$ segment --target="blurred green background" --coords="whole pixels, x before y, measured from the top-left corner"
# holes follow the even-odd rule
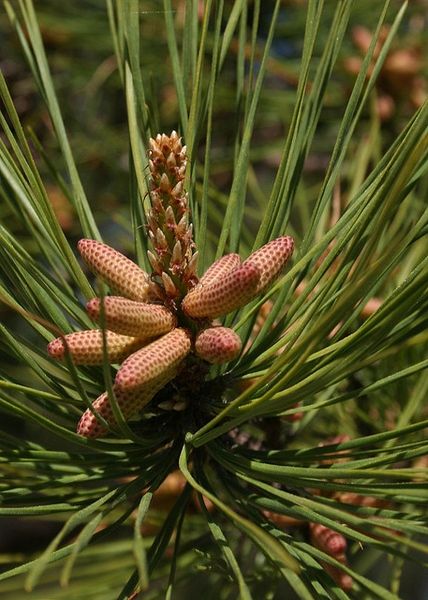
[[[114,240],[117,247],[132,248],[128,194],[128,130],[125,101],[111,38],[104,0],[76,0],[59,4],[54,0],[37,0],[36,7],[62,112],[82,180],[100,228],[107,243]],[[259,109],[251,152],[253,169],[249,174],[250,202],[259,213],[273,180],[280,158],[284,135],[289,125],[298,77],[305,18],[304,1],[284,1],[277,35],[273,47]],[[356,153],[360,150],[369,129],[374,126],[379,128],[378,147],[371,149],[374,161],[392,141],[427,95],[428,2],[413,0],[379,79],[372,101],[359,125],[352,143]],[[308,212],[318,192],[351,88],[370,39],[373,6],[383,6],[382,0],[359,0],[352,15],[352,21],[327,97],[315,142],[307,159],[300,191]],[[143,79],[155,92],[158,103],[150,108],[160,131],[169,132],[177,127],[178,108],[160,1],[145,0],[141,14]],[[0,9],[0,69],[4,73],[23,124],[34,132],[50,160],[61,160],[45,107],[37,94],[18,41],[5,12]],[[235,130],[239,126],[234,109],[240,101],[235,95],[236,66],[232,54],[217,93],[212,156],[212,184],[218,195],[229,190],[233,170]],[[49,195],[62,225],[70,239],[75,241],[82,236],[70,204],[44,162],[39,159],[39,166],[49,190]],[[422,600],[428,597],[428,590],[408,565],[403,591],[411,600]],[[17,529],[12,523],[15,544],[21,539],[26,543],[44,546],[51,530],[35,531],[33,540],[28,538],[28,528]],[[261,26],[258,33],[261,48],[270,20],[272,2],[266,0],[263,4]],[[182,2],[176,0],[174,18],[177,30],[184,27]],[[22,325],[21,320],[0,306],[0,317],[9,322],[16,319],[16,328]],[[10,219],[6,206],[0,206],[0,219]],[[9,223],[9,227],[20,236],[20,222]],[[398,0],[391,3],[391,15],[403,4]],[[326,12],[335,10],[335,1],[326,2]],[[204,145],[201,139],[198,151],[203,165]],[[6,523],[2,532],[4,539],[11,539]],[[298,231],[301,226],[296,215],[292,226]],[[353,165],[351,159],[345,167],[345,184],[347,168],[352,173]],[[247,214],[248,226],[253,227],[250,209]],[[28,238],[27,247],[31,251],[33,242]],[[322,35],[318,43],[322,51]]]

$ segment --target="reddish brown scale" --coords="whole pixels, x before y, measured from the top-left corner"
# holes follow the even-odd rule
[[[260,271],[254,264],[242,265],[226,274],[220,279],[208,285],[201,285],[196,287],[186,295],[182,303],[182,309],[189,316],[195,318],[215,318],[226,314],[247,304],[255,295],[260,277]]]
[[[111,289],[128,298],[139,301],[144,301],[148,299],[150,288],[148,275],[139,267],[124,255],[107,245],[95,240],[83,239],[78,242],[78,250],[88,266],[95,274],[99,276],[109,285]]]
[[[195,344],[195,351],[196,355],[210,363],[217,364],[228,362],[236,358],[239,354],[242,346],[240,338],[233,330],[226,327],[212,327],[204,330],[197,336]]]
[[[120,334],[137,337],[145,340],[167,332],[174,328],[176,324],[176,318],[168,309],[163,306],[132,301],[121,297],[112,296],[104,298],[104,324],[108,329]],[[96,321],[102,321],[101,315],[102,301],[98,298],[94,298],[87,303],[86,308],[90,317]]]
[[[64,342],[63,338],[57,338],[49,343],[47,350],[50,356],[56,359],[63,360],[66,354],[66,346],[67,346],[74,363],[84,365],[99,365],[103,364],[103,336],[101,330],[86,330],[65,335],[66,345]],[[106,331],[106,339],[109,362],[115,363],[121,361],[132,353],[144,343],[140,339],[115,333],[111,331]]]

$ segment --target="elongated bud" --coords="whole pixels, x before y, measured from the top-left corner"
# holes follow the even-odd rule
[[[174,145],[174,149],[176,152],[181,150],[182,146],[181,145],[181,139],[178,134],[175,130],[172,130],[170,137]]]
[[[171,206],[170,205],[166,208],[165,213],[165,218],[167,226],[170,230],[174,230],[176,226],[176,220],[175,222],[174,212]]]
[[[95,329],[71,333],[64,336],[67,344],[64,344],[63,338],[57,338],[48,344],[47,350],[50,356],[60,360],[64,358],[66,354],[66,345],[75,364],[88,365],[99,365],[103,364],[103,338],[102,331]],[[106,331],[106,337],[108,356],[109,362],[113,363],[120,362],[128,356],[142,345],[142,341],[137,338],[118,334],[111,331]]]
[[[170,182],[166,173],[163,173],[161,177],[160,178],[159,186],[162,192],[166,192],[170,191]]]
[[[95,274],[100,276],[114,291],[128,298],[135,300],[143,301],[147,299],[149,288],[149,280],[148,275],[133,262],[125,256],[107,245],[95,240],[83,239],[78,242],[78,250],[88,266]]]
[[[197,336],[195,344],[195,351],[196,355],[210,363],[217,364],[228,362],[232,360],[238,356],[242,346],[240,338],[233,330],[226,327],[212,327],[204,330]]]
[[[195,252],[189,262],[186,269],[185,275],[186,279],[190,279],[196,277],[199,254],[198,252]]]
[[[159,262],[159,261],[155,255],[149,250],[148,249],[147,254],[148,258],[153,270],[156,274],[160,275],[162,271],[162,267]]]
[[[198,318],[214,318],[228,313],[244,305],[255,295],[260,277],[259,269],[253,264],[242,265],[230,272],[220,279],[214,281],[208,285],[201,285],[196,287],[186,295],[182,303],[182,308],[185,313],[191,317]]]
[[[257,266],[261,274],[257,290],[257,294],[265,290],[280,274],[285,265],[292,254],[294,249],[294,241],[292,237],[288,236],[282,236],[266,244],[252,254],[245,260],[243,264],[251,263]]]
[[[130,392],[118,390],[114,385],[113,389],[117,402],[126,420],[130,418],[144,408],[163,387],[171,380],[175,377],[177,369],[170,369],[141,389],[137,391]],[[91,410],[87,409],[83,414],[77,426],[77,433],[85,437],[94,439],[106,435],[108,430],[102,424]],[[116,422],[111,405],[106,392],[105,392],[93,402],[93,407],[112,427]]]
[[[104,298],[104,323],[106,328],[117,333],[142,339],[147,339],[170,331],[176,324],[176,319],[172,313],[166,308],[162,306],[137,302],[120,297],[111,296]],[[87,311],[90,317],[96,321],[100,321],[102,312],[102,302],[99,298],[94,298],[86,304]]]
[[[150,138],[149,141],[149,145],[152,152],[157,152],[158,150],[158,146],[157,141],[156,141],[152,138]]]
[[[158,302],[163,300],[164,296],[163,291],[159,285],[156,282],[150,281],[149,293],[151,302]]]
[[[181,328],[176,328],[159,339],[153,342],[131,355],[121,366],[116,376],[115,383],[115,390],[129,392],[139,390],[164,373],[176,367],[187,355],[190,351],[191,346],[190,337],[187,331]]]
[[[181,262],[183,258],[181,245],[180,241],[177,240],[174,245],[171,259],[172,263],[179,263]]]
[[[241,260],[238,254],[231,253],[221,257],[217,260],[209,267],[200,280],[200,284],[208,285],[224,276],[226,274],[233,270],[241,265]]]
[[[178,238],[182,237],[184,235],[188,228],[186,215],[183,215],[178,223],[176,227],[176,234]]]
[[[174,187],[171,191],[171,195],[174,196],[180,196],[182,195],[184,190],[184,186],[183,181],[179,181]]]
[[[175,166],[176,168],[177,164],[174,153],[172,151],[168,156],[166,162],[167,164],[169,169],[172,170]]]
[[[149,237],[153,230],[154,231],[155,231],[157,227],[157,223],[153,216],[149,210],[146,210],[145,213],[145,217],[148,225],[150,229],[149,230]]]
[[[158,228],[156,231],[156,243],[158,252],[160,250],[164,251],[168,249],[168,244],[164,234],[162,230]]]
[[[176,298],[178,295],[178,291],[174,283],[171,278],[167,273],[163,272],[162,272],[161,276],[165,291],[168,296],[172,298]]]

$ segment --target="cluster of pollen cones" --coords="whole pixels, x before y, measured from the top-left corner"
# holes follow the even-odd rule
[[[217,260],[198,282],[195,272],[195,253],[188,218],[187,197],[181,185],[185,164],[183,148],[179,137],[173,132],[170,137],[162,135],[151,141],[152,209],[148,215],[148,228],[154,251],[149,257],[153,268],[151,276],[118,251],[96,240],[84,239],[78,243],[78,249],[88,268],[108,285],[112,295],[91,299],[87,304],[88,314],[101,328],[71,333],[55,339],[48,346],[49,356],[62,360],[68,354],[77,365],[101,365],[107,355],[110,363],[120,363],[113,385],[114,396],[126,421],[144,408],[163,387],[174,379],[185,363],[186,358],[191,352],[195,359],[212,363],[225,363],[237,357],[241,350],[241,340],[234,330],[214,324],[213,320],[243,306],[265,290],[281,272],[292,253],[294,245],[292,237],[284,236],[269,242],[242,262],[238,254],[229,254]],[[76,430],[80,435],[92,438],[103,436],[116,421],[108,395],[106,391],[93,402],[92,408],[84,411]]]

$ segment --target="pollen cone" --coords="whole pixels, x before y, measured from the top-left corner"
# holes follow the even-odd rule
[[[195,344],[195,351],[196,355],[210,363],[217,364],[228,362],[232,360],[238,356],[242,346],[240,338],[232,329],[225,327],[211,327],[204,330],[197,336]]]
[[[182,303],[183,310],[188,316],[196,318],[214,318],[228,313],[247,304],[250,299],[255,295],[260,278],[260,272],[257,266],[249,263],[238,267],[215,280],[210,284],[205,285],[201,284],[196,287],[186,295]]]
[[[96,329],[70,333],[64,336],[66,343],[63,338],[57,338],[48,344],[47,350],[50,356],[56,359],[63,360],[66,354],[66,347],[68,347],[69,352],[75,364],[82,365],[101,365],[103,362],[103,336],[101,330]],[[142,345],[142,341],[137,338],[118,334],[111,331],[106,331],[106,343],[109,362],[112,363],[120,362],[128,356]]]
[[[104,324],[107,329],[123,335],[138,337],[142,339],[147,339],[170,331],[176,325],[176,320],[174,316],[168,309],[163,306],[133,301],[122,297],[114,296],[104,297]],[[86,305],[87,311],[90,317],[96,321],[102,322],[102,300],[98,298],[93,298]]]
[[[89,239],[83,239],[78,242],[78,249],[82,257],[93,273],[99,276],[109,285],[112,290],[125,297],[133,300],[144,301],[148,299],[150,288],[149,277],[141,268],[125,256],[119,252],[107,245],[98,241]]]

